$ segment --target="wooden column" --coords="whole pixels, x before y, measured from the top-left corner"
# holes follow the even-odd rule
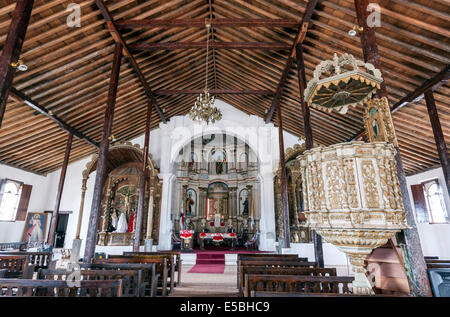
[[[66,174],[67,169],[69,161],[72,144],[73,138],[73,134],[69,134],[69,135],[66,147],[65,155],[63,163],[61,170],[60,178],[57,193],[56,200],[52,216],[49,233],[47,242],[50,246],[54,246],[56,228],[59,212],[62,194],[63,191]]]
[[[430,90],[424,93],[431,125],[432,127],[436,145],[444,175],[446,183],[447,189],[450,196],[450,188],[449,184],[450,172],[450,165],[447,147],[445,141],[440,122],[437,109],[435,103],[433,92]]]
[[[112,125],[118,84],[122,53],[122,46],[116,43],[115,48],[110,80],[108,98],[104,116],[104,121],[102,133],[102,139],[100,145],[99,153],[97,162],[96,173],[91,211],[85,249],[84,260],[85,262],[90,263],[94,256],[97,239],[97,235],[99,220],[101,209],[102,194],[106,176],[107,162],[108,153],[110,140],[109,139],[112,129]]]
[[[13,79],[16,69],[10,65],[16,62],[19,60],[25,36],[33,6],[34,0],[17,0],[15,10],[13,11],[11,23],[8,32],[3,48],[2,55],[0,58],[0,128],[1,126],[7,103],[9,93],[12,86]]]
[[[75,239],[80,239],[80,235],[82,222],[84,208],[85,196],[87,188],[87,183],[88,177],[84,178],[83,178],[82,182],[81,193],[81,198],[79,211],[78,215],[78,219],[77,226],[76,235]]]
[[[307,150],[312,149],[313,147],[313,141],[312,130],[310,120],[310,110],[307,104],[304,99],[304,91],[306,87],[306,79],[302,44],[296,44],[296,53],[298,73],[298,81],[302,112],[305,140],[305,145]],[[321,236],[317,234],[315,230],[313,230],[313,238],[315,254],[315,260],[318,264],[322,269],[324,266],[323,249]]]
[[[148,161],[149,144],[150,136],[151,113],[152,111],[152,101],[148,99],[147,106],[147,111],[145,131],[145,136],[143,154],[143,162],[138,201],[138,208],[136,218],[136,224],[135,235],[133,245],[133,251],[138,252],[139,250],[142,225],[145,200],[146,176]],[[147,216],[150,217],[150,215]]]
[[[283,132],[282,117],[281,108],[279,99],[277,99],[276,104],[278,124],[279,144],[280,159],[281,177],[280,181],[281,187],[281,200],[283,220],[283,226],[284,238],[283,248],[290,248],[290,231],[289,214],[288,195],[287,180],[285,163],[284,142]]]
[[[402,231],[398,236],[397,241],[406,241],[402,248],[405,259],[405,263],[408,263],[406,270],[411,294],[418,296],[431,296],[431,291],[426,266],[423,255],[419,236],[408,191],[408,187],[399,149],[397,146],[395,158],[397,167],[398,177],[402,195],[403,203],[406,213],[407,222],[411,229]],[[371,63],[382,72],[381,62],[376,41],[375,29],[367,25],[368,16],[370,12],[366,10],[369,4],[369,0],[355,0],[355,7],[359,26],[363,27],[363,31],[361,35],[361,41],[365,61]],[[377,97],[388,97],[384,81],[377,93]]]

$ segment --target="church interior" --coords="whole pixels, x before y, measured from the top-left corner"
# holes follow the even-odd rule
[[[0,0],[0,245],[0,297],[212,297],[450,297],[450,162],[448,148],[450,137],[450,3],[445,0],[178,0],[156,1],[130,0]]]

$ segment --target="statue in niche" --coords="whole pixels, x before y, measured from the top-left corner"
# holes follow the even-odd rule
[[[242,189],[239,195],[240,207],[240,212],[242,216],[248,216],[249,214],[249,201],[248,199],[249,193],[247,189]]]
[[[118,233],[123,233],[127,232],[128,228],[128,226],[125,214],[123,211],[120,215],[117,225],[117,227],[115,231],[113,232]]]
[[[134,223],[135,213],[134,209],[133,209],[130,216],[130,219],[127,232],[134,232]]]
[[[190,189],[188,189],[186,193],[186,198],[185,205],[186,215],[191,215],[195,212],[196,194],[194,190]]]
[[[249,201],[248,203],[248,197],[246,197],[244,202],[243,203],[244,208],[243,209],[243,214],[244,216],[248,216],[249,213],[248,210]]]
[[[107,232],[114,232],[116,230],[118,223],[119,218],[119,214],[117,210],[113,210],[111,214],[111,220],[108,227]]]

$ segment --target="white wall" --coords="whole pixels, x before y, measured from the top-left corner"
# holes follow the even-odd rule
[[[7,178],[19,181],[33,186],[30,198],[28,212],[42,212],[46,210],[52,210],[54,202],[48,201],[48,191],[49,189],[48,178],[8,166],[4,165],[0,165],[0,179]],[[8,222],[0,221],[0,242],[15,242],[22,241],[23,234],[25,226],[25,221]],[[50,213],[48,217],[47,230],[50,220]]]
[[[439,224],[417,223],[419,235],[421,240],[422,248],[424,256],[438,256],[443,259],[450,259],[450,224]],[[447,215],[450,216],[450,200],[442,168],[441,167],[421,173],[406,177],[408,187],[409,195],[411,199],[411,203],[414,209],[414,202],[412,198],[411,185],[418,184],[427,180],[438,178],[439,184],[443,187],[444,199],[447,211]]]

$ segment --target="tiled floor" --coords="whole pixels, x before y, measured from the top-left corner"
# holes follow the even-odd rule
[[[179,297],[201,297],[205,296],[214,297],[220,296],[221,297],[226,297],[228,296],[233,297],[237,296],[236,279],[236,266],[232,265],[227,265],[223,274],[213,274],[187,273],[193,267],[190,265],[183,265],[182,274],[181,286],[177,286],[174,290],[174,293],[170,296]]]

